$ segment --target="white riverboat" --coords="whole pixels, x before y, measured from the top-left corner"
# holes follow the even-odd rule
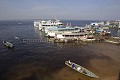
[[[34,27],[39,27],[40,22],[41,21],[38,20],[34,21]]]
[[[45,31],[46,34],[48,30],[48,29],[52,27],[61,26],[63,26],[63,23],[59,20],[55,19],[57,20],[44,20],[38,21],[34,21],[34,26],[38,27],[40,29],[38,30]]]
[[[120,22],[119,20],[118,27],[120,30]]]
[[[72,62],[69,60],[70,61],[65,61],[65,64],[71,68],[81,73],[82,74],[92,78],[99,78],[97,75],[85,68],[77,64]]]
[[[89,33],[84,32],[80,32],[78,33],[66,33],[56,34],[55,38],[60,39],[77,39],[88,35]]]
[[[80,28],[78,28],[67,26],[55,26],[57,27],[49,28],[47,32],[47,36],[52,37],[54,37],[58,34],[64,34],[62,33],[66,34],[65,33],[69,34],[73,33],[77,33],[81,31]]]

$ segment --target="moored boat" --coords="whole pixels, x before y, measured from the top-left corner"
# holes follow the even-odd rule
[[[77,64],[72,62],[69,60],[70,61],[65,61],[65,64],[75,70],[79,72],[80,72],[80,73],[92,78],[100,78],[92,72],[85,68]]]
[[[3,41],[3,44],[8,48],[13,49],[14,47],[12,43],[5,41]]]
[[[120,44],[120,41],[115,41],[109,40],[105,40],[105,42],[116,44]]]
[[[46,20],[34,21],[34,26],[39,28],[40,31],[45,31],[43,32],[47,33],[48,29],[54,27],[59,26],[63,26],[63,23],[59,20],[55,19],[57,20]]]

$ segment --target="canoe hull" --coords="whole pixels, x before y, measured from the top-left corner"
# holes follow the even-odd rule
[[[71,68],[82,74],[92,78],[99,78],[99,77],[87,69],[75,63],[69,61],[65,61],[65,64]]]

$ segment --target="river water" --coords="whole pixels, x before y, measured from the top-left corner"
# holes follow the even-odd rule
[[[0,21],[0,80],[47,80],[46,77],[47,77],[51,78],[51,74],[55,73],[56,71],[61,69],[66,66],[65,65],[64,63],[66,60],[70,60],[79,64],[83,66],[89,67],[90,65],[90,59],[97,56],[97,55],[92,52],[91,51],[86,49],[86,46],[82,45],[70,44],[55,44],[51,42],[48,42],[47,38],[44,37],[44,33],[40,32],[37,28],[33,27],[33,20],[13,20],[11,21]],[[90,21],[72,20],[65,20],[62,22],[67,23],[72,23],[72,25],[83,26],[84,26],[87,24],[89,24],[95,21]],[[3,40],[8,41],[14,44],[15,48],[14,50],[10,50],[5,47],[2,42]],[[112,35],[115,36],[120,36],[120,31],[116,30],[117,29],[112,29]],[[14,39],[17,35],[18,39]],[[25,41],[28,40],[30,41]],[[48,79],[51,80],[53,79]],[[57,79],[60,80],[62,79]]]

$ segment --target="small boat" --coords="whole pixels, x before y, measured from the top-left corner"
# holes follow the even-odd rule
[[[105,42],[116,44],[120,44],[120,42],[118,41],[117,41],[105,40]]]
[[[120,37],[116,37],[112,36],[113,39],[120,39]]]
[[[85,68],[77,64],[72,62],[69,60],[70,61],[65,61],[65,64],[75,70],[79,72],[80,72],[80,73],[92,78],[100,78],[92,72]]]
[[[3,44],[8,48],[13,49],[14,47],[12,43],[5,41],[3,41]]]

